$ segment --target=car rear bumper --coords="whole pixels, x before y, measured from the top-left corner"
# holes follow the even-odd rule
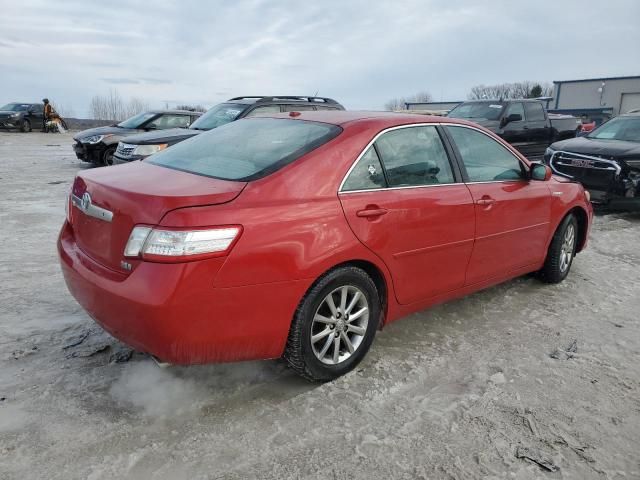
[[[282,355],[295,309],[310,284],[306,281],[295,281],[223,288],[213,287],[216,274],[226,259],[222,258],[179,264],[166,264],[139,262],[128,275],[108,269],[94,261],[82,252],[75,241],[72,228],[66,221],[58,239],[58,250],[62,271],[69,291],[94,320],[115,337],[137,350],[151,354],[164,362],[182,365],[232,361],[276,358]]]

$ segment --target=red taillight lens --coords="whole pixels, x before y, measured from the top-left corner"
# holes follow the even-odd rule
[[[193,229],[178,229],[154,228],[143,226],[136,226],[131,233],[125,249],[125,257],[142,257],[143,260],[159,262],[169,262],[173,263],[197,260],[199,259],[227,255],[241,234],[242,227],[235,225]]]
[[[71,193],[77,197],[81,199],[82,195],[86,192],[86,184],[84,180],[80,177],[76,177],[73,184]]]

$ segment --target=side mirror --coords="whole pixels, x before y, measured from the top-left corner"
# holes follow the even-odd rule
[[[519,114],[514,114],[516,113],[506,116],[508,117],[503,117],[502,124],[504,126],[512,122],[521,121],[523,117]]]
[[[534,163],[531,167],[530,172],[530,176],[532,180],[543,181],[547,181],[551,178],[552,174],[552,170],[549,166],[538,163]]]

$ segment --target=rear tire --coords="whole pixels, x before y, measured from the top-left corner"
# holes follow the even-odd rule
[[[24,119],[20,128],[21,132],[26,133],[30,132],[32,131],[32,127],[30,122],[28,119]]]
[[[566,278],[570,270],[575,255],[578,236],[578,223],[576,218],[573,214],[569,214],[563,220],[555,232],[548,251],[544,266],[539,272],[539,276],[541,280],[547,283],[560,283]]]
[[[351,266],[337,268],[327,273],[317,281],[302,299],[295,313],[283,357],[292,369],[305,378],[311,381],[322,382],[332,380],[352,370],[365,356],[373,341],[379,322],[381,311],[381,302],[378,291],[372,279],[362,269]]]

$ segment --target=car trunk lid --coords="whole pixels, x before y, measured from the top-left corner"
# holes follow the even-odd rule
[[[125,246],[134,225],[157,225],[166,213],[178,208],[219,204],[230,202],[238,196],[245,186],[246,182],[225,181],[174,170],[141,161],[126,165],[102,168],[84,172],[77,177],[73,187],[74,203],[71,214],[71,222],[79,248],[86,254],[106,267],[119,271],[125,271],[121,265]]]

